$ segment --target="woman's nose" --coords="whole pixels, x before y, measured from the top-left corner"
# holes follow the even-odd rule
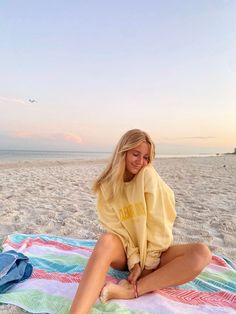
[[[143,160],[141,156],[138,156],[136,161],[138,165],[139,164],[142,164]]]

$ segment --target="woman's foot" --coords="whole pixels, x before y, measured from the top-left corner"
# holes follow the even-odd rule
[[[106,284],[102,290],[100,295],[100,299],[102,303],[106,303],[108,300],[113,299],[131,299],[135,297],[135,291],[133,285],[128,282],[127,280],[123,279],[117,284],[110,283],[110,282]]]

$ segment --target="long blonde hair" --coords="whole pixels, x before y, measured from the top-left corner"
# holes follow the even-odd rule
[[[94,193],[100,190],[102,184],[106,183],[106,186],[109,187],[109,194],[108,200],[112,200],[115,196],[115,195],[119,195],[122,191],[124,185],[124,181],[126,152],[136,147],[143,142],[146,142],[150,144],[150,157],[148,163],[152,162],[155,157],[155,145],[152,140],[150,136],[145,132],[141,130],[137,129],[133,129],[128,131],[123,135],[119,141],[107,166],[101,174],[94,183],[93,188]]]

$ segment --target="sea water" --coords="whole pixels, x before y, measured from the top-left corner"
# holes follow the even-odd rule
[[[66,151],[46,151],[26,150],[0,150],[0,160],[1,162],[8,161],[21,161],[28,160],[26,161],[39,160],[87,160],[108,159],[111,155],[111,153],[107,152],[88,152]]]
[[[113,153],[110,152],[89,152],[67,151],[47,151],[25,150],[0,150],[0,162],[14,161],[35,160],[90,160],[109,159]],[[211,154],[180,155],[182,154],[174,155],[163,155],[159,154],[156,158],[171,158],[176,157],[180,158],[189,157],[199,157],[212,156],[216,156],[215,154]]]

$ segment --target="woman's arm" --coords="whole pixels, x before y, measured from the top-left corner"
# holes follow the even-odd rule
[[[172,231],[173,224],[176,216],[175,208],[175,204],[174,193],[168,186],[159,176],[154,169],[152,171],[148,171],[145,177],[145,198],[147,209],[147,254],[145,264],[145,269],[153,269],[157,267],[159,263],[161,253],[169,248],[173,240]]]

